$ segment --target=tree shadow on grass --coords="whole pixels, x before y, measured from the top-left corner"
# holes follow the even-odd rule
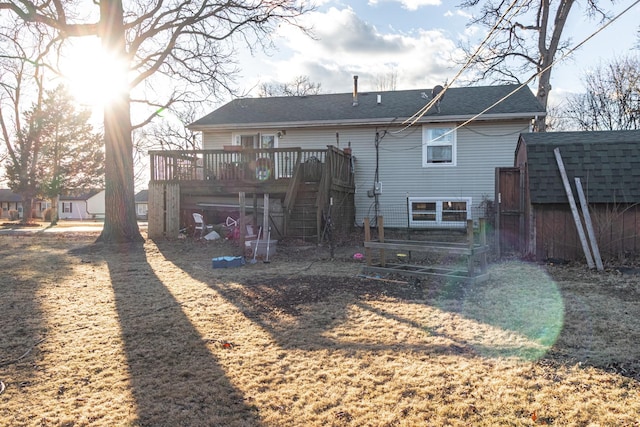
[[[380,282],[350,277],[313,276],[285,271],[278,277],[272,267],[262,272],[261,266],[247,266],[237,270],[238,278],[234,277],[234,269],[212,271],[208,260],[201,260],[208,268],[193,269],[194,261],[201,261],[199,252],[184,257],[167,246],[159,244],[159,248],[167,258],[197,280],[206,283],[235,305],[248,317],[266,329],[284,347],[304,348],[385,349],[389,346],[375,344],[339,343],[327,336],[327,332],[347,321],[349,307],[371,300],[390,298],[423,305],[427,309],[435,308],[475,323],[480,330],[478,339],[466,339],[455,333],[428,331],[450,340],[450,345],[432,349],[427,345],[407,346],[408,350],[461,353],[489,357],[517,357],[524,360],[551,359],[565,361],[580,361],[599,368],[611,369],[636,379],[638,375],[637,351],[630,347],[624,332],[625,322],[608,319],[607,309],[587,306],[617,304],[614,299],[585,303],[583,290],[570,290],[556,282],[542,267],[520,262],[496,264],[491,267],[491,280],[476,285],[444,279],[425,278],[420,286]],[[368,307],[378,315],[419,329],[421,325],[410,318],[404,318],[396,313]],[[630,337],[640,338],[638,327],[627,328]],[[481,335],[497,332],[501,343]],[[627,315],[638,317],[637,308],[627,307]],[[609,324],[611,335],[606,332],[599,324]],[[318,313],[301,313],[301,307],[305,307]],[[282,316],[288,316],[289,320],[283,323]],[[393,348],[402,349],[402,342]],[[618,352],[614,357],[612,349]]]
[[[185,244],[183,251],[175,248],[182,242],[157,243],[158,248],[168,260],[197,281],[204,283],[236,307],[247,318],[269,333],[281,348],[311,350],[328,349],[339,350],[355,354],[359,351],[385,351],[392,349],[399,351],[420,352],[432,354],[452,354],[470,357],[475,355],[475,351],[468,342],[459,337],[440,335],[439,339],[407,342],[377,338],[354,337],[350,339],[337,337],[332,331],[349,323],[352,312],[361,301],[395,299],[402,303],[417,304],[429,309],[424,288],[407,283],[391,283],[352,276],[342,277],[306,274],[277,275],[274,263],[269,267],[260,263],[258,265],[224,269],[211,269],[210,259],[203,261],[202,255]],[[410,319],[379,311],[374,313],[388,321],[404,323],[417,334],[430,335],[428,329]],[[437,293],[452,299],[460,289],[452,287]],[[206,269],[200,266],[204,262],[208,263]],[[362,311],[368,311],[361,304]]]
[[[115,301],[130,377],[132,392],[136,402],[139,424],[145,426],[187,426],[192,425],[233,426],[261,426],[255,407],[245,405],[243,396],[229,381],[217,360],[207,347],[206,343],[183,311],[181,305],[158,277],[149,263],[143,245],[106,245],[96,244],[85,248],[75,254],[90,254],[94,257],[104,260],[107,264],[115,296]]]
[[[3,276],[0,286],[0,311],[3,320],[0,324],[0,367],[5,373],[3,380],[7,386],[15,386],[27,391],[32,380],[31,375],[37,368],[42,357],[38,345],[47,339],[48,330],[46,318],[41,305],[40,290],[57,285],[56,281],[64,279],[73,270],[65,267],[75,260],[65,255],[63,251],[44,251],[34,244],[39,243],[34,236],[8,237],[0,237],[0,270]]]

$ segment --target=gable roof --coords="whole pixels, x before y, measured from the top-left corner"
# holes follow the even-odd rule
[[[348,124],[388,124],[395,121],[399,123],[420,111],[432,98],[432,90],[411,90],[359,93],[357,106],[353,105],[353,94],[349,93],[281,97],[247,98],[233,100],[198,120],[188,126],[192,130],[201,130],[221,128],[246,128],[264,126],[314,126]],[[503,118],[531,118],[537,115],[545,115],[544,109],[528,87],[516,85],[448,88],[440,103],[440,108],[431,107],[419,122],[451,121],[470,118],[486,109],[503,98],[508,97],[487,111],[480,119]],[[378,105],[378,96],[381,101]]]
[[[135,202],[138,203],[147,203],[148,201],[148,190],[141,190],[136,194],[135,195]]]
[[[22,202],[22,196],[13,192],[11,189],[0,189],[0,201],[3,202]]]
[[[588,203],[633,203],[640,202],[640,138],[640,130],[621,131],[565,132],[531,133],[521,134],[518,143],[518,150],[525,148],[527,152],[527,163],[531,203],[567,203],[567,198],[553,150],[558,146],[575,196],[577,197],[574,178],[580,178]]]
[[[104,190],[100,189],[78,189],[76,190],[70,190],[65,193],[59,196],[59,201],[73,201],[75,200],[80,201],[87,200]]]

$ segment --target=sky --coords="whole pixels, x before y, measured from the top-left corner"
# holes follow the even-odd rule
[[[315,38],[308,37],[291,27],[283,26],[274,35],[275,47],[267,54],[241,52],[238,59],[241,72],[237,79],[241,90],[257,96],[259,84],[267,82],[287,82],[298,76],[308,76],[312,82],[320,83],[323,93],[351,92],[353,85],[353,75],[359,75],[358,86],[361,91],[377,90],[377,81],[394,73],[397,77],[396,89],[428,89],[452,80],[460,68],[452,59],[461,55],[458,47],[460,41],[468,40],[477,43],[486,36],[487,29],[477,26],[469,26],[472,11],[457,9],[459,1],[435,0],[361,0],[345,2],[338,0],[326,0],[313,12],[304,17],[304,24],[311,25]],[[639,44],[640,8],[638,4],[575,52],[553,68],[552,77],[552,102],[570,93],[582,92],[581,78],[588,71],[615,58],[632,53],[640,56],[640,50],[633,48]],[[603,25],[587,18],[581,6],[587,1],[578,1],[571,11],[564,34],[571,35],[572,45],[577,45]],[[613,17],[633,4],[636,0],[619,0],[612,6],[609,0],[600,0]]]

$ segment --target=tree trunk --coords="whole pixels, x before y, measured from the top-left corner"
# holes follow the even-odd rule
[[[551,89],[550,78],[551,80],[551,67],[545,71],[541,73],[538,83],[538,87],[536,96],[539,101],[546,111],[547,109],[549,93]],[[539,132],[546,132],[546,116],[536,116],[534,123],[534,131]],[[543,70],[546,66],[544,60],[543,62]]]
[[[135,210],[134,180],[129,91],[123,87],[114,100],[104,108],[105,168],[105,200],[106,206],[104,228],[97,241],[107,243],[140,242],[144,240],[139,230]],[[126,53],[125,34],[123,23],[123,9],[121,0],[100,2],[101,12],[101,35],[102,45],[105,51],[117,58],[123,59],[127,57]]]
[[[540,55],[538,70],[540,74],[538,82],[538,88],[536,96],[546,111],[548,104],[548,99],[551,88],[550,84],[552,67],[560,44],[561,36],[571,9],[576,0],[563,0],[558,3],[552,26],[550,20],[551,2],[548,0],[544,0],[541,7],[542,11],[540,15],[541,22],[539,24],[541,31],[538,42],[538,48]],[[546,116],[536,117],[534,125],[536,131],[541,132],[546,132]],[[552,29],[551,34],[548,38],[548,29]]]
[[[56,196],[50,200],[52,204],[51,209],[50,224],[53,226],[57,225],[59,218],[58,213],[58,209],[57,209],[59,201],[59,196]]]
[[[32,221],[33,211],[33,198],[31,197],[24,197],[23,200],[23,207],[22,218],[20,222],[23,224],[27,224],[31,222]]]

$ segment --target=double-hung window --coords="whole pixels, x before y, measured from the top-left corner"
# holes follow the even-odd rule
[[[409,225],[413,228],[462,228],[466,226],[466,221],[472,218],[471,213],[471,198],[449,197],[440,198],[420,197],[409,198]]]
[[[456,166],[456,132],[455,127],[441,127],[424,125],[423,128],[422,138],[423,142],[423,167],[431,167]]]

